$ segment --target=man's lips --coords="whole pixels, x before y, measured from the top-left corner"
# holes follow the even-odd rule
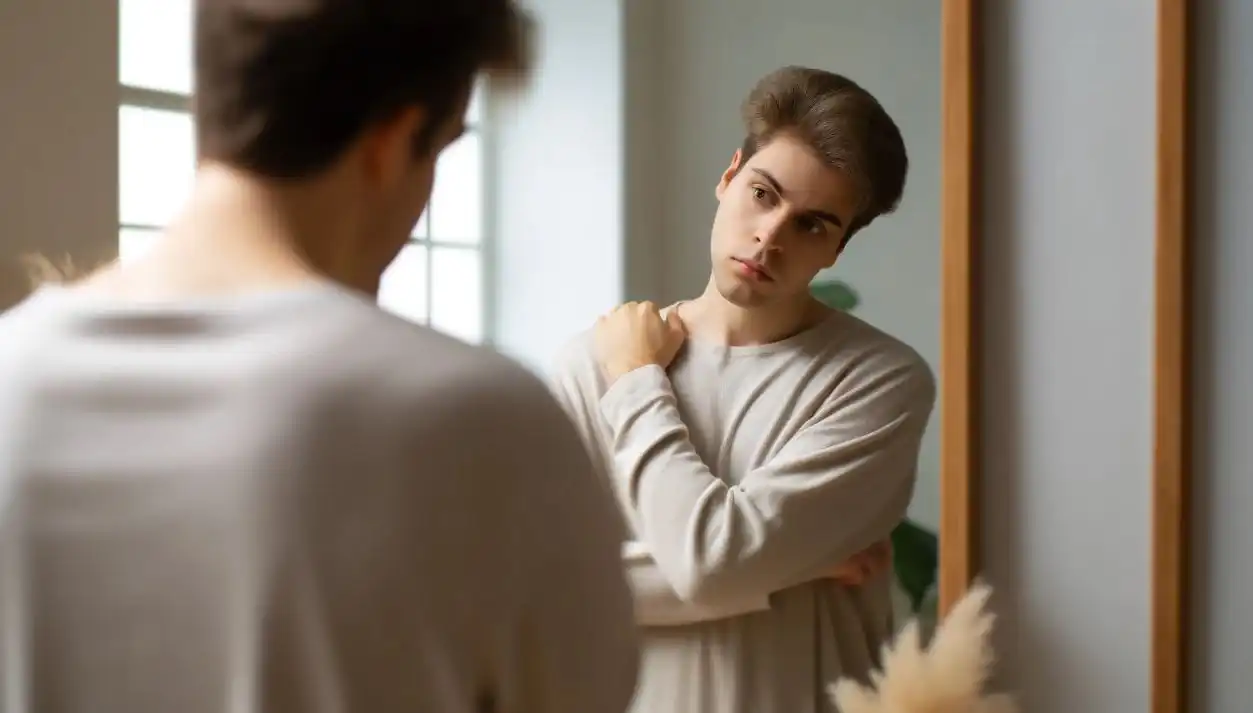
[[[767,272],[761,264],[755,261],[736,258],[732,259],[741,267],[741,272],[751,277],[765,281],[773,281],[773,277]]]

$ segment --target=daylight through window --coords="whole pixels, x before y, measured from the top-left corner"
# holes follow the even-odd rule
[[[193,84],[191,61],[192,0],[120,0],[119,74],[121,97],[119,112],[119,253],[124,262],[144,252],[188,195],[195,168],[195,141],[190,106]],[[431,201],[405,248],[384,274],[378,300],[383,307],[413,321],[433,327],[470,342],[481,342],[487,337],[485,319],[483,152],[481,141],[481,97],[477,92],[467,116],[468,132],[441,155]]]

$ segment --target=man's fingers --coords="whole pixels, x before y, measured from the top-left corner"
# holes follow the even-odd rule
[[[880,564],[885,563],[888,559],[888,552],[883,548],[877,546],[867,553],[866,559],[869,563]]]
[[[839,566],[832,574],[832,578],[847,586],[856,586],[862,584],[866,577],[867,568],[863,562],[858,557],[854,557]]]
[[[850,561],[842,564],[833,570],[830,576],[837,579],[847,577],[856,574],[858,568],[854,561]]]
[[[672,330],[686,335],[686,327],[678,313],[674,308],[666,315],[666,325]]]
[[[891,568],[891,550],[890,543],[885,540],[874,544],[851,557],[832,572],[831,578],[846,586],[860,586],[870,579]]]

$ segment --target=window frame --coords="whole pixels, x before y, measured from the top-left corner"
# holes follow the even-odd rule
[[[479,270],[479,314],[480,332],[478,344],[494,346],[496,331],[494,302],[496,293],[494,257],[494,236],[492,183],[489,179],[492,163],[491,136],[487,128],[487,94],[485,90],[479,98],[482,104],[477,120],[466,122],[465,135],[475,135],[479,143],[479,168],[480,194],[482,198],[480,222],[482,232],[476,243],[441,240],[431,236],[431,213],[439,208],[433,201],[428,203],[424,223],[424,235],[420,235],[416,224],[406,242],[406,246],[422,247],[426,253],[424,282],[426,313],[423,320],[413,322],[432,328],[432,315],[435,311],[434,278],[433,265],[436,250],[453,249],[477,254]],[[119,71],[119,106],[159,110],[185,114],[192,114],[192,96],[176,92],[133,86],[122,83]],[[123,230],[162,231],[166,226],[123,221],[119,212],[116,241]],[[121,148],[118,142],[119,160]]]
[[[494,244],[491,237],[495,231],[490,219],[494,213],[490,208],[492,198],[490,194],[491,183],[488,179],[491,153],[489,135],[486,129],[486,92],[481,99],[484,103],[477,122],[467,119],[462,137],[474,134],[479,142],[479,172],[481,203],[480,225],[482,233],[476,242],[460,242],[431,238],[432,214],[439,208],[432,199],[428,202],[424,215],[406,240],[405,247],[421,247],[425,249],[424,280],[426,315],[421,324],[433,328],[432,315],[435,310],[435,297],[433,292],[435,251],[447,249],[477,253],[479,267],[480,291],[480,338],[478,344],[491,346],[495,344],[494,299],[495,275],[491,258],[494,253]],[[425,223],[425,235],[418,235],[418,225]],[[439,181],[437,172],[435,182]]]
[[[191,104],[191,97],[180,93],[143,88],[122,84],[119,76],[119,109],[126,107],[157,110],[190,115],[192,111]],[[124,230],[149,231],[161,231],[168,226],[124,221],[119,210],[117,231],[119,235]],[[119,139],[117,147],[119,155],[119,166],[121,163],[121,144]]]

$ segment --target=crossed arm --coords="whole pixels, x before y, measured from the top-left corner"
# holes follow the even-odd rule
[[[934,382],[925,367],[900,369],[881,374],[875,381],[833,397],[820,414],[768,463],[747,475],[738,485],[728,485],[713,475],[692,447],[664,369],[651,365],[622,376],[602,397],[599,407],[612,435],[613,475],[637,524],[636,537],[648,547],[659,569],[681,600],[695,603],[751,600],[802,582],[888,536],[904,515],[912,494],[921,437],[934,400]]]
[[[609,475],[634,525],[636,542],[629,545],[624,557],[635,591],[640,624],[667,625],[727,617],[767,608],[768,594],[822,576],[834,566],[887,536],[904,515],[912,492],[921,437],[935,400],[935,384],[925,365],[903,364],[837,395],[772,461],[747,475],[738,485],[728,485],[712,474],[690,442],[665,370],[658,366],[643,367],[620,377],[599,399],[576,405],[576,421],[602,424]]]

